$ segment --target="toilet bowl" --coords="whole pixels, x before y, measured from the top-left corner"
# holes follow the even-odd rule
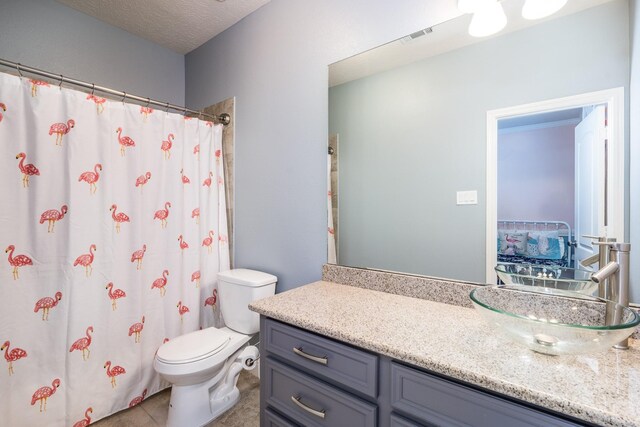
[[[217,418],[236,404],[239,398],[239,392],[236,386],[239,373],[244,369],[254,369],[259,356],[258,349],[254,346],[247,345],[252,335],[259,331],[259,315],[250,311],[247,306],[252,301],[273,295],[277,278],[270,274],[244,269],[237,269],[218,273],[218,285],[221,311],[227,327],[221,328],[208,328],[183,335],[170,340],[159,348],[154,361],[154,368],[165,380],[172,383],[172,387],[167,427],[192,427],[203,426]]]

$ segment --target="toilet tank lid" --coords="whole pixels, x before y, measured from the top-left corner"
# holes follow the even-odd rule
[[[268,273],[247,269],[233,269],[227,271],[219,272],[218,275],[219,280],[223,280],[229,283],[252,287],[258,287],[272,284],[277,282],[277,277]]]

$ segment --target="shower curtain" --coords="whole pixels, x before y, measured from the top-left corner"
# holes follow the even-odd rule
[[[210,326],[221,326],[216,288],[217,272],[229,269],[229,259],[220,125],[140,106],[119,102],[37,81],[0,73],[0,242],[5,257],[0,264],[0,360],[0,426],[67,426],[83,420],[96,420],[133,405],[168,385],[153,370],[152,361],[160,344],[185,333]]]

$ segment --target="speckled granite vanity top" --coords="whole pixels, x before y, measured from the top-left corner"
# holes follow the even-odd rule
[[[629,351],[612,350],[602,354],[590,356],[545,356],[517,346],[491,332],[483,321],[473,309],[335,283],[320,281],[250,304],[251,309],[266,316],[421,367],[593,423],[611,426],[640,426],[640,341],[631,339]]]

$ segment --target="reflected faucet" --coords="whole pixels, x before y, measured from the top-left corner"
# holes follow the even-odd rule
[[[609,261],[605,266],[600,265],[600,270],[592,274],[591,280],[600,285],[599,294],[608,296],[605,298],[616,303],[618,305],[606,304],[605,324],[610,325],[621,324],[623,312],[620,307],[629,307],[629,274],[630,244],[626,243],[604,242],[596,242],[599,246],[607,246],[609,254]],[[613,346],[617,349],[628,349],[628,338]]]
[[[593,244],[598,245],[599,249],[597,253],[584,259],[579,262],[580,266],[587,268],[592,267],[597,263],[598,265],[596,271],[603,268],[609,262],[610,252],[610,246],[607,244],[616,242],[616,238],[611,238],[600,236],[583,235],[584,238],[597,239],[597,242],[593,242]],[[598,297],[611,300],[611,296],[609,292],[610,288],[605,280],[604,282],[599,282],[599,288]]]

